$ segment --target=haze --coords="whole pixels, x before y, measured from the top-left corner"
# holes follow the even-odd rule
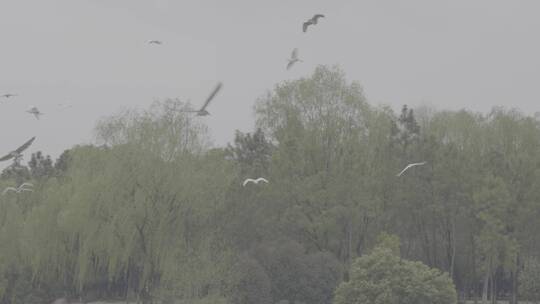
[[[223,145],[232,140],[235,128],[248,133],[253,129],[253,105],[256,99],[281,81],[310,75],[318,64],[338,65],[346,72],[347,78],[361,83],[370,102],[389,104],[395,109],[404,104],[412,106],[427,104],[440,109],[468,109],[485,112],[497,105],[516,107],[529,114],[538,111],[540,70],[538,32],[540,21],[537,17],[540,5],[537,1],[434,1],[430,0],[398,1],[246,1],[99,0],[85,1],[61,0],[40,1],[6,0],[0,2],[0,36],[2,40],[0,51],[0,94],[15,93],[20,95],[0,102],[1,153],[11,151],[32,136],[37,136],[35,143],[25,154],[25,163],[31,153],[40,150],[55,157],[62,151],[76,144],[92,142],[92,130],[99,118],[129,107],[146,108],[154,99],[179,98],[199,105],[219,80],[225,85],[209,108],[211,115],[203,118],[209,126],[215,145]],[[301,23],[316,12],[327,15],[314,30],[302,34]],[[285,71],[286,59],[296,46],[303,61],[289,71]],[[33,104],[46,114],[39,121],[24,111]],[[163,40],[163,45],[147,45],[149,39]],[[71,103],[73,108],[60,110],[59,103]]]

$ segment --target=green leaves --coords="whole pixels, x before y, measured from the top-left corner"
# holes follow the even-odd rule
[[[446,273],[442,273],[438,270],[430,268],[419,262],[414,262],[403,260],[383,242],[383,245],[376,248],[369,254],[356,259],[351,268],[350,280],[340,284],[336,291],[333,304],[356,303],[379,303],[383,304],[400,303],[423,303],[427,304],[432,303],[456,303],[457,299],[455,289],[451,279]]]
[[[233,143],[223,147],[211,147],[205,120],[184,112],[189,106],[178,100],[157,101],[146,110],[125,110],[99,121],[95,134],[99,145],[76,146],[63,153],[55,163],[41,152],[34,154],[28,164],[6,168],[0,179],[1,187],[16,186],[25,180],[36,184],[34,193],[0,195],[0,304],[25,300],[20,291],[26,288],[50,296],[79,293],[105,298],[126,297],[181,299],[187,303],[227,302],[242,303],[328,303],[343,276],[352,280],[342,283],[335,299],[341,303],[453,303],[456,297],[448,278],[433,268],[449,272],[461,292],[479,293],[475,288],[483,279],[486,297],[490,280],[507,285],[519,268],[517,256],[530,256],[538,252],[540,221],[540,125],[537,119],[514,110],[495,109],[487,115],[465,111],[438,111],[425,107],[415,108],[404,106],[396,113],[390,107],[368,105],[359,84],[348,82],[339,67],[318,66],[311,76],[281,83],[257,101],[255,108],[257,125],[253,133],[237,132]],[[245,177],[267,177],[269,184],[240,186]],[[398,178],[396,174],[408,163],[427,161]],[[400,259],[399,253],[409,260],[421,261],[434,268]],[[401,247],[395,235],[381,235],[382,231],[392,232],[403,241]],[[351,273],[341,272],[352,265]]]

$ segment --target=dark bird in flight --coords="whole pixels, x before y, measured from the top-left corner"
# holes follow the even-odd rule
[[[288,63],[286,69],[289,70],[295,63],[299,61],[303,61],[298,58],[298,51],[296,47],[292,52],[291,57],[292,58],[288,59]]]
[[[18,95],[16,94],[7,93],[7,94],[0,95],[0,97],[8,98],[13,97]]]
[[[35,139],[35,137],[32,137],[31,139],[26,142],[21,146],[15,150],[0,158],[0,162],[8,160],[12,158],[15,158],[16,161],[22,157],[21,153],[29,147]]]
[[[312,18],[307,20],[307,21],[303,23],[303,32],[306,32],[307,30],[309,25],[316,25],[318,21],[318,19],[325,16],[321,14],[317,14],[312,17]]]
[[[162,43],[162,41],[156,40],[150,40],[149,39],[148,44],[154,44],[161,45]]]
[[[198,113],[195,115],[200,116],[206,116],[211,114],[206,110],[206,108],[210,102],[220,90],[222,87],[222,82],[218,83],[212,92],[206,100],[202,107],[198,110],[185,111],[185,112],[189,112]]]
[[[32,106],[29,110],[25,111],[28,113],[33,114],[36,118],[37,119],[39,120],[39,116],[45,114],[41,112],[40,112],[38,108],[34,106]]]

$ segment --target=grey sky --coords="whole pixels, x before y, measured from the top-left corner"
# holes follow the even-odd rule
[[[219,80],[224,82],[223,89],[208,108],[211,114],[203,119],[209,124],[215,144],[222,145],[231,140],[235,129],[251,131],[253,127],[253,105],[256,99],[280,81],[309,75],[317,64],[339,65],[345,70],[348,79],[360,81],[370,102],[390,104],[395,108],[405,103],[412,105],[428,104],[441,109],[465,108],[485,112],[495,105],[514,106],[531,113],[538,111],[540,74],[539,18],[540,2],[531,0],[459,0],[447,1],[427,0],[299,1],[212,0],[1,0],[0,94],[11,92],[21,96],[0,101],[0,154],[10,151],[34,135],[38,138],[25,155],[26,162],[31,152],[41,150],[54,156],[75,144],[89,142],[97,119],[126,107],[147,107],[155,98],[178,97],[199,105]],[[315,13],[322,13],[327,16],[305,34],[301,30],[302,22]],[[286,72],[286,60],[296,46],[303,61]],[[24,111],[33,104],[46,114],[39,121]],[[59,110],[58,103],[72,102],[74,108]],[[163,40],[163,45],[146,45],[149,39]]]

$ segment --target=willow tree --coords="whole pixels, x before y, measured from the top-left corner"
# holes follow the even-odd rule
[[[66,280],[75,283],[74,289],[84,292],[100,291],[124,296],[132,292],[143,298],[173,290],[176,296],[182,298],[195,298],[204,296],[209,287],[217,289],[224,267],[220,262],[226,262],[226,251],[215,237],[216,226],[214,219],[224,207],[225,194],[234,174],[232,167],[222,158],[207,152],[209,144],[206,128],[201,122],[184,112],[185,104],[170,100],[156,103],[147,111],[125,111],[101,121],[96,129],[97,141],[104,144],[99,147],[81,147],[70,150],[70,163],[64,175],[64,182],[47,190],[41,213],[36,212],[30,231],[38,231],[40,225],[52,228],[51,235],[41,249],[32,244],[32,259],[35,271],[43,280],[53,278],[51,267],[70,275]],[[57,249],[43,250],[51,246]]]

